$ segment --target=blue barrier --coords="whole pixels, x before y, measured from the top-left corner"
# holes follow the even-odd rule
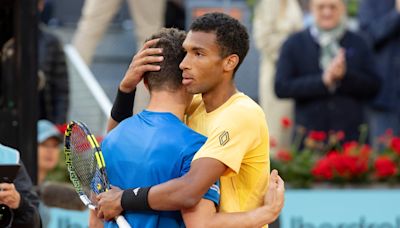
[[[285,206],[280,217],[280,223],[282,228],[400,228],[400,190],[378,189],[364,190],[346,189],[344,190],[287,190],[285,197]]]
[[[44,224],[43,228],[44,227],[51,228],[89,228],[89,210],[82,211],[70,210],[58,208],[48,207],[41,205],[40,211],[42,220]]]

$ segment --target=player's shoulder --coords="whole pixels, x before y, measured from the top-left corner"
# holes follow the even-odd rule
[[[195,131],[187,126],[188,125],[182,124],[182,131],[185,141],[189,142],[190,143],[204,143],[207,139],[207,137]]]
[[[248,96],[246,94],[239,92],[241,93],[237,93],[231,97],[229,103],[221,111],[224,115],[232,117],[238,117],[246,119],[261,118],[265,118],[265,117],[264,113],[261,107],[253,100]]]
[[[207,140],[207,137],[191,129],[185,125],[184,124],[185,127],[176,138],[176,141],[174,141],[174,144],[178,146],[182,156],[184,157],[187,156],[192,156],[204,145]]]
[[[114,143],[118,143],[121,139],[123,136],[124,138],[127,132],[127,131],[131,130],[132,126],[132,122],[136,117],[137,119],[137,114],[135,115],[130,117],[122,121],[116,126],[106,134],[102,141],[102,146],[105,146],[110,145]]]

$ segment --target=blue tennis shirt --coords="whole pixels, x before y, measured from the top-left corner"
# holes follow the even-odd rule
[[[189,171],[191,162],[194,155],[206,141],[205,137],[189,128],[173,114],[164,112],[152,112],[146,110],[123,121],[106,136],[102,143],[102,149],[105,160],[107,172],[110,183],[123,189],[150,186],[156,185],[178,177],[182,176]],[[124,216],[132,227],[150,228],[155,227],[185,227],[180,212],[181,211],[159,212],[148,212],[136,213],[129,211],[125,211]],[[216,204],[219,204],[219,187],[212,186],[203,198],[211,200]],[[117,227],[116,222],[106,222],[104,227]]]

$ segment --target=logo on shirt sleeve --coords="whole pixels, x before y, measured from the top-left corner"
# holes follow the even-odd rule
[[[227,141],[228,143],[230,139],[229,134],[227,131],[225,131],[221,133],[219,137],[220,145],[222,146],[226,145]]]

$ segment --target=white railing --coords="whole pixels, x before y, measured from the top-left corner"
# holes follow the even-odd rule
[[[109,116],[112,105],[110,101],[87,65],[86,65],[77,51],[72,45],[65,45],[64,49],[66,56],[68,66],[70,86],[70,103],[68,119],[81,121],[87,124],[87,125],[94,135],[104,135],[106,127],[107,120]]]

